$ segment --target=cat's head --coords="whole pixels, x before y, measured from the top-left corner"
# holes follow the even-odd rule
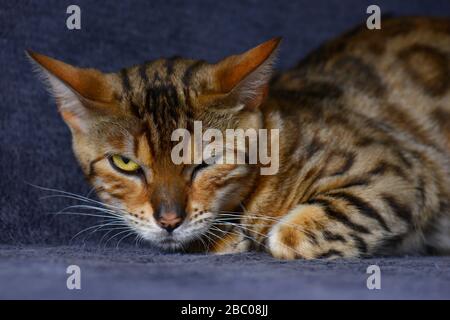
[[[182,128],[193,133],[194,121],[201,121],[203,130],[214,128],[223,131],[228,128],[258,128],[262,126],[262,119],[258,108],[266,95],[276,49],[280,41],[277,37],[242,54],[228,57],[215,64],[181,58],[159,59],[113,73],[103,73],[94,69],[78,68],[37,53],[28,52],[56,99],[59,111],[72,133],[74,152],[88,180],[96,189],[101,200],[119,213],[142,237],[163,248],[177,248],[197,238],[210,227],[218,212],[234,211],[251,192],[253,183],[259,172],[251,165],[227,164],[174,164],[172,152],[177,142],[171,140],[173,131]]]

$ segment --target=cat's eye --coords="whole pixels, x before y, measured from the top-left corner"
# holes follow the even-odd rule
[[[113,155],[110,157],[110,161],[112,165],[112,166],[120,171],[128,173],[136,173],[141,169],[140,165],[128,158],[120,155]]]

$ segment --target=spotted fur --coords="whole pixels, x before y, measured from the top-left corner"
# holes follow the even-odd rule
[[[223,253],[264,250],[281,259],[347,258],[394,254],[450,253],[449,169],[450,131],[450,19],[402,18],[383,21],[381,30],[355,29],[317,49],[291,70],[269,77],[279,39],[271,40],[243,54],[227,58],[216,64],[176,57],[152,61],[111,74],[100,74],[89,69],[77,69],[39,54],[29,54],[40,65],[52,88],[62,114],[72,131],[76,155],[88,179],[96,188],[101,200],[120,208],[126,219],[142,237],[164,248]],[[174,145],[170,134],[177,128],[193,129],[193,120],[201,120],[205,128],[263,128],[280,130],[280,170],[276,175],[261,176],[257,165],[215,165],[198,168],[194,165],[174,165],[169,156]],[[113,153],[122,154],[139,163],[143,169],[141,175],[126,175],[113,169],[107,159]],[[167,231],[158,224],[159,218],[170,215],[182,221],[175,230]]]

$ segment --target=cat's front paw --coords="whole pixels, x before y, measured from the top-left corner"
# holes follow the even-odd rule
[[[267,244],[267,248],[270,254],[274,257],[278,259],[286,260],[290,260],[302,258],[310,259],[314,258],[313,251],[309,242],[304,240],[302,233],[295,229],[295,228],[283,226],[284,227],[275,227],[269,234]]]
[[[323,249],[317,242],[317,240],[313,233],[312,226],[316,225],[315,221],[322,213],[320,208],[312,206],[300,206],[292,211],[273,226],[268,235],[266,248],[273,257],[284,260],[301,259],[314,259],[320,257]]]

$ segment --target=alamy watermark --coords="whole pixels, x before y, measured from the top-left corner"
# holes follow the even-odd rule
[[[67,289],[72,290],[80,290],[81,288],[81,270],[79,266],[77,265],[71,265],[67,267],[66,272],[69,275],[66,281],[66,285]]]
[[[67,7],[66,12],[67,14],[71,14],[67,17],[66,21],[66,25],[67,29],[72,30],[80,30],[81,28],[81,8],[77,5],[71,5]]]
[[[366,27],[370,30],[379,29],[377,30],[381,29],[381,10],[379,6],[377,5],[371,5],[367,7],[366,13],[371,15],[367,18],[366,23]]]
[[[202,121],[194,121],[194,129],[193,135],[186,129],[180,128],[173,131],[171,136],[171,140],[178,143],[174,146],[171,152],[171,158],[174,164],[200,164],[204,162],[209,165],[212,164],[255,164],[260,165],[260,171],[261,175],[273,175],[277,173],[279,169],[279,130],[277,129],[226,129],[224,135],[221,130],[209,128],[203,131]]]
[[[367,278],[366,285],[369,290],[373,290],[375,289],[380,290],[381,288],[381,270],[379,266],[377,265],[371,265],[367,267],[366,273],[371,275]]]

